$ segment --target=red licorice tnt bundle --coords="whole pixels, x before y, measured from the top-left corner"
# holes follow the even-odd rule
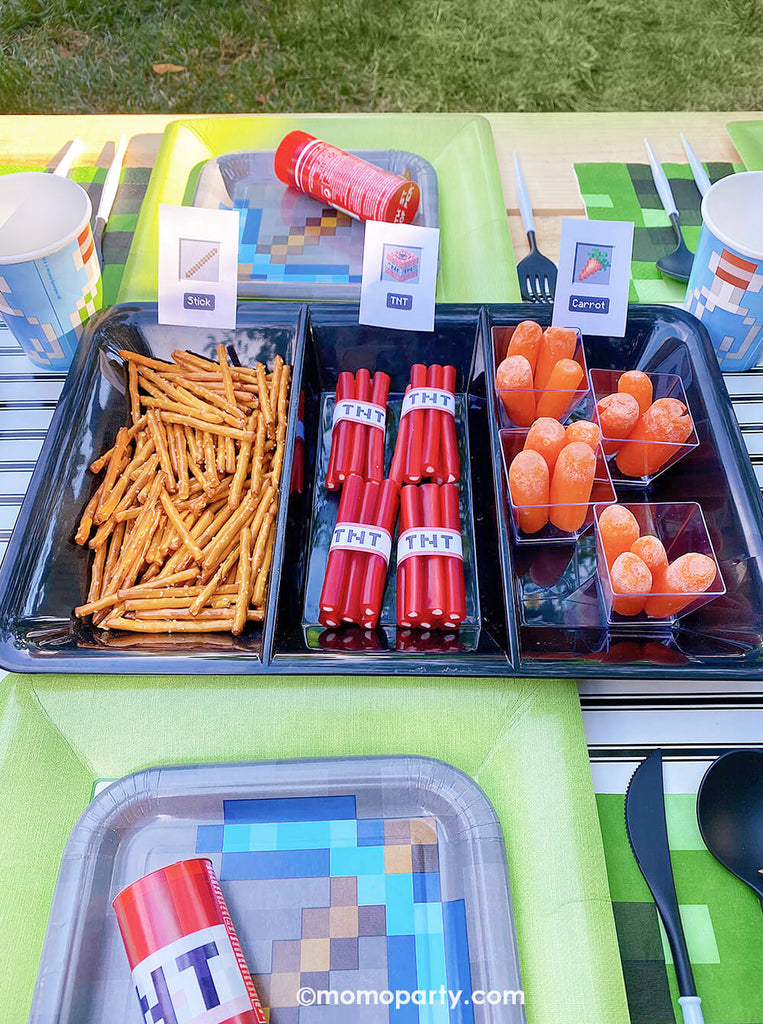
[[[391,549],[391,536],[397,515],[399,491],[398,485],[388,478],[381,483],[363,479],[359,474],[351,474],[346,478],[340,499],[336,525],[332,538],[319,606],[319,621],[326,627],[337,627],[343,622],[357,623],[367,628],[375,628],[379,618]]]
[[[193,859],[178,862],[144,876],[118,894],[113,904],[126,952],[143,1019],[175,1024],[179,1021],[204,1021],[213,1024],[265,1024],[265,1018],[210,860]]]
[[[457,482],[460,476],[460,466],[455,427],[455,397],[456,369],[451,366],[413,364],[411,371],[410,383],[406,390],[402,405],[400,422],[390,477],[400,484],[407,483],[411,484],[430,479],[440,484]]]
[[[466,617],[466,604],[462,544],[457,486],[453,484],[425,484],[418,487],[410,486],[403,487],[400,498],[400,528],[397,551],[397,625],[404,627],[419,627],[423,629],[457,628]]]
[[[386,423],[386,408],[390,379],[388,375],[380,371],[372,377],[367,369],[360,369],[355,376],[347,372],[339,373],[335,397],[331,447],[326,476],[326,488],[331,491],[338,491],[349,474],[357,474],[380,484],[384,478],[384,447]]]

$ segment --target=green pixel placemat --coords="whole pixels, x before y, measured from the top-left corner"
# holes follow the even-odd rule
[[[678,898],[696,984],[706,1024],[759,1024],[763,1019],[763,983],[760,966],[760,952],[763,941],[763,917],[759,901],[747,887],[723,868],[706,849],[696,824],[696,794],[667,794],[665,800],[670,848]],[[682,1020],[675,977],[667,941],[652,898],[632,854],[625,829],[623,794],[596,794],[602,836],[632,1024],[670,1024]]]
[[[120,182],[103,238],[102,248],[104,265],[102,269],[104,306],[112,305],[116,300],[143,199],[148,185],[151,169],[143,167],[122,167]],[[98,206],[107,168],[84,165],[72,167],[69,177],[82,185],[88,193],[93,209],[93,220]],[[0,174],[30,171],[41,171],[39,165],[0,164]]]
[[[686,287],[683,283],[663,276],[655,265],[656,259],[675,248],[675,236],[654,184],[648,163],[587,163],[574,165],[581,196],[589,219],[634,221],[634,236],[629,301],[643,303],[666,302],[683,304]],[[700,195],[687,164],[665,163],[663,168],[667,174],[680,217],[684,239],[691,250],[695,252],[701,226]],[[741,164],[711,163],[705,165],[711,182],[744,168]]]

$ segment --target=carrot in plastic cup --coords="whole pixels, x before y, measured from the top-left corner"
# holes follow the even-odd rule
[[[582,526],[586,518],[595,476],[596,464],[596,455],[585,442],[574,442],[565,447],[559,455],[551,481],[549,496],[549,517],[553,525],[565,532],[574,532]]]
[[[667,554],[663,544],[656,536],[645,534],[634,541],[630,548],[632,552],[638,555],[647,565],[652,575],[653,585],[652,589],[657,590],[662,587],[662,578],[668,566]]]
[[[516,511],[518,527],[525,533],[536,533],[544,527],[548,520],[549,480],[549,471],[545,459],[535,450],[523,450],[514,457],[509,469],[509,484],[512,502]]]
[[[598,526],[607,566],[611,569],[614,562],[622,553],[632,550],[634,542],[638,540],[640,531],[638,522],[632,512],[624,506],[615,504],[604,509],[598,519]]]
[[[537,400],[536,415],[555,417],[559,419],[564,415],[574,398],[575,393],[583,377],[583,367],[572,359],[564,359],[557,361],[545,386],[545,390]]]
[[[563,359],[572,359],[577,345],[578,335],[576,330],[570,328],[556,327],[548,327],[543,333],[534,374],[534,381],[536,389],[543,390],[548,386],[548,381],[557,362]]]
[[[634,616],[643,611],[652,585],[652,577],[648,567],[641,558],[627,550],[616,558],[610,570],[610,579],[613,596],[612,611],[625,616]]]
[[[541,454],[548,466],[549,474],[553,472],[558,456],[567,442],[565,429],[557,419],[549,417],[542,417],[535,420],[528,432],[523,446],[524,450],[533,450]]]
[[[599,400],[596,407],[603,440],[602,444],[605,455],[609,455],[617,451],[635,428],[639,419],[639,408],[637,400],[631,395],[626,393],[614,393]]]
[[[496,371],[496,385],[508,416],[515,425],[529,427],[535,419],[535,397],[533,393],[533,376],[530,364],[524,355],[506,356]]]
[[[645,610],[650,618],[665,618],[679,613],[697,596],[708,590],[715,580],[717,569],[715,561],[709,556],[694,552],[690,552],[681,556],[671,563],[666,570],[662,583],[663,593],[650,596],[646,602]]]
[[[618,453],[616,459],[617,466],[624,475],[635,477],[651,475],[659,470],[686,442],[693,430],[692,421],[684,403],[672,398],[662,398],[656,400],[640,418],[627,440]]]
[[[638,370],[630,370],[623,373],[619,378],[617,388],[619,393],[626,393],[635,398],[639,406],[640,414],[645,413],[653,401],[653,388],[651,380],[645,372]]]
[[[536,366],[543,333],[541,326],[536,321],[526,320],[519,323],[513,333],[507,351],[507,356],[523,355],[528,361],[534,374]]]
[[[592,449],[595,452],[601,440],[601,431],[596,423],[586,420],[578,420],[569,424],[566,428],[566,444],[578,441],[587,443]]]

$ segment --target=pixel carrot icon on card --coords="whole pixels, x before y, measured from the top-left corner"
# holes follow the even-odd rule
[[[588,254],[585,262],[577,277],[577,281],[583,281],[603,270],[608,270],[610,267],[610,261],[606,252],[601,248],[591,248]]]

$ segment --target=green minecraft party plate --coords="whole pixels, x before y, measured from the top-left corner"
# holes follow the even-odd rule
[[[453,852],[476,837],[445,810],[436,861],[456,886],[412,876],[414,864],[435,869],[434,851],[405,847],[401,818],[439,813],[453,771],[421,759],[435,758],[467,774],[490,801],[502,829],[492,817],[488,838],[494,884],[473,889],[473,898],[504,914],[499,928],[475,934],[466,909],[468,946],[476,956],[471,975],[475,987],[517,990],[518,973],[483,971],[479,945],[485,939],[508,968],[514,963],[505,878],[498,869],[505,845],[525,1005],[475,1006],[473,1024],[522,1020],[522,1009],[529,1024],[628,1024],[628,1013],[576,681],[456,677],[120,676],[9,675],[0,681],[0,791],[3,795],[3,828],[0,832],[0,1001],[2,1024],[27,1024],[36,976],[38,1008],[58,991],[83,1011],[74,1017],[44,1016],[32,1020],[106,1024],[141,1020],[138,1005],[123,976],[116,989],[87,991],[86,975],[109,982],[104,942],[114,934],[109,901],[115,893],[99,872],[132,862],[136,871],[195,852],[202,857],[245,853],[217,869],[254,970],[268,971],[268,940],[301,928],[290,886],[269,907],[270,922],[241,913],[241,890],[274,883],[240,878],[243,861],[262,861],[261,855],[240,845],[252,835],[252,823],[223,832],[225,807],[211,813],[210,796],[220,790],[219,772],[239,788],[249,771],[236,762],[407,756],[421,808],[380,800],[342,813],[376,820],[357,827],[336,813],[332,846],[345,842],[328,874],[344,878],[365,907],[364,941],[358,940],[358,969],[389,934],[425,936],[413,957],[411,939],[392,942],[392,953],[411,978],[393,987],[413,985],[412,968],[437,949],[441,967],[437,902],[470,896]],[[330,789],[325,762],[304,765],[300,785],[278,788],[278,796],[353,795],[363,761],[342,790]],[[302,815],[289,843],[294,876],[311,874],[295,862],[326,855],[309,850],[310,817]],[[270,1024],[306,1024],[327,1019],[279,1005]],[[249,786],[248,797],[270,797],[282,767],[256,769],[269,784]],[[389,816],[398,819],[390,852],[368,844]],[[204,773],[206,793],[188,791],[189,765],[218,765]],[[98,856],[93,860],[78,838],[98,818]],[[90,920],[75,940],[57,945],[73,915]],[[432,1007],[440,1016],[390,1014],[389,1020],[439,1024],[445,1007]],[[188,844],[173,847],[177,815],[194,826]],[[79,879],[63,902],[53,896],[57,877]],[[464,779],[471,814],[485,808],[484,798]],[[355,955],[352,933],[346,926],[334,954]],[[380,920],[388,894],[408,917]],[[355,987],[346,967],[330,972],[337,988]],[[323,887],[325,900],[311,906],[329,908],[329,880],[317,878],[299,884]],[[104,999],[111,1011],[94,1017],[82,1008]],[[64,949],[62,956],[39,960],[47,927],[49,950]],[[140,779],[162,781],[134,801]],[[124,779],[102,790],[89,807],[96,781]],[[331,954],[329,938],[311,949]],[[449,1024],[472,1022],[463,1015],[445,1018]],[[270,960],[270,972],[289,965]],[[152,773],[144,769],[186,766]],[[273,1006],[274,990],[263,988]]]
[[[434,169],[439,202],[440,258],[436,297],[438,302],[514,302],[520,297],[500,175],[489,121],[479,115],[419,114],[342,115],[298,114],[290,115],[250,115],[178,120],[167,126],[143,203],[117,301],[157,300],[158,205],[198,205],[198,183],[205,168],[226,155],[274,151],[287,133],[298,128],[342,148],[355,151],[404,151],[419,157]],[[295,298],[285,286],[278,297]],[[245,297],[257,297],[255,281]],[[336,298],[328,288],[325,298]]]

